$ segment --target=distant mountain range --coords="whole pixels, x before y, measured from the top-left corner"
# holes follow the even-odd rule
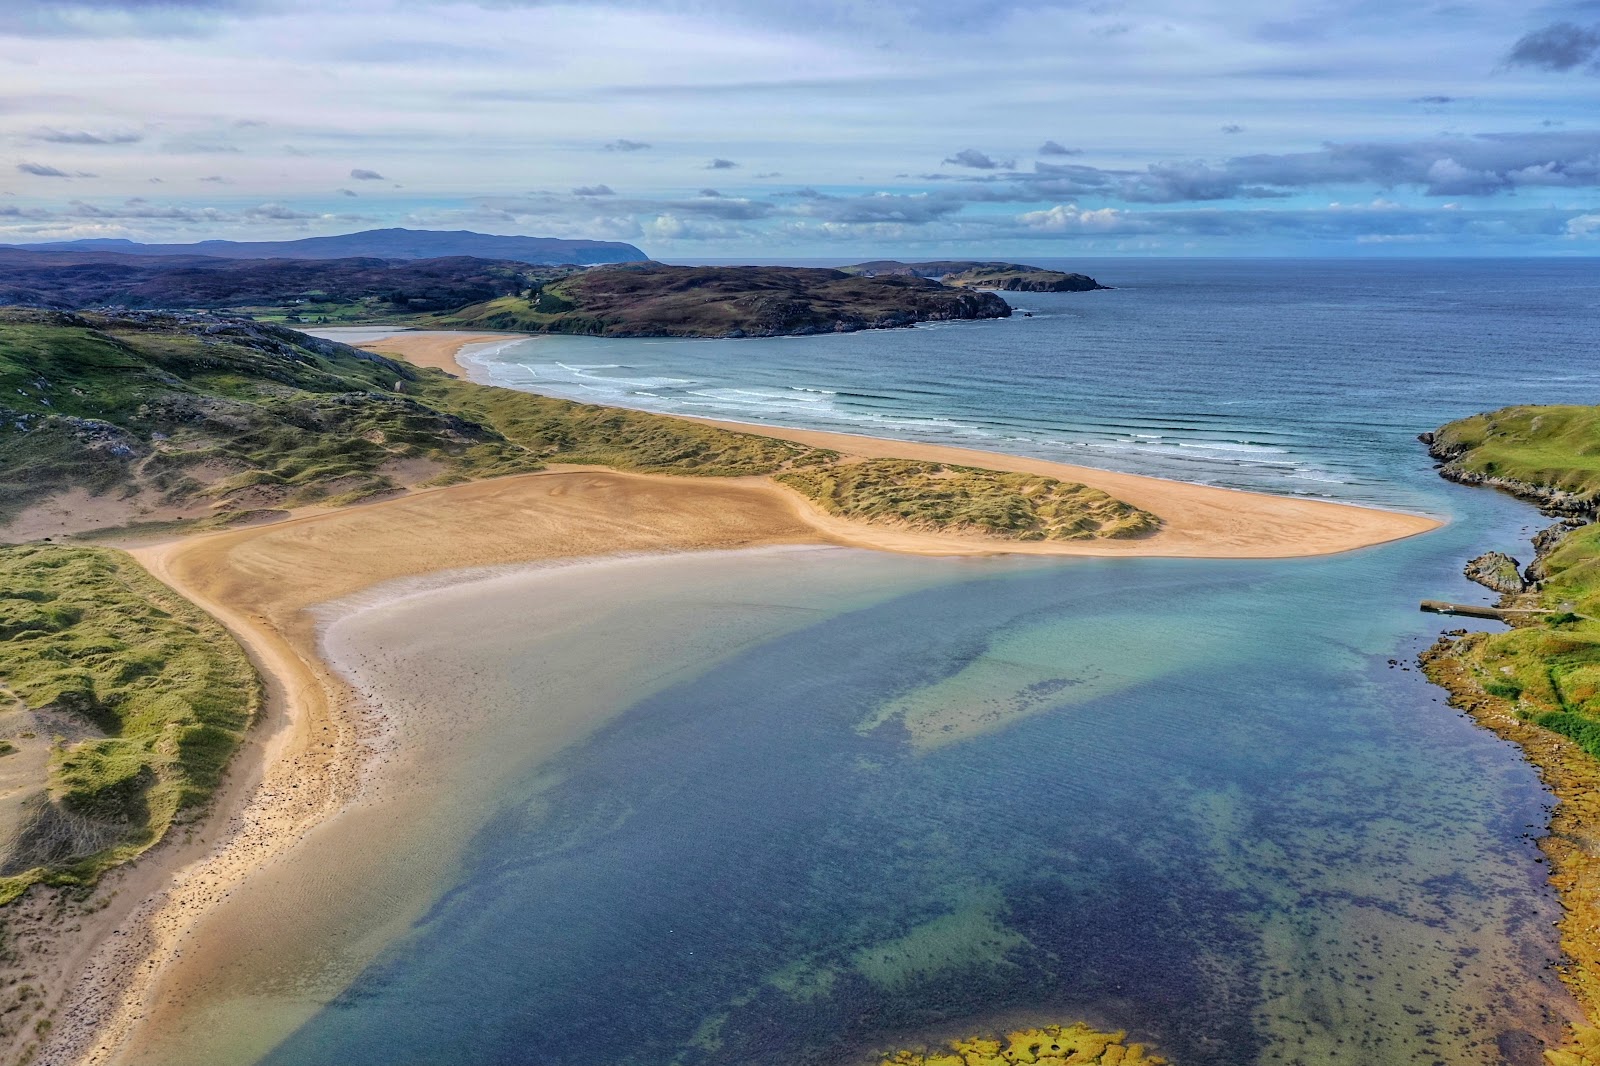
[[[274,242],[245,242],[214,240],[188,244],[145,244],[123,239],[88,239],[75,241],[1,246],[33,251],[106,252],[145,256],[203,256],[231,259],[306,259],[378,258],[387,260],[468,257],[543,265],[587,265],[647,260],[645,253],[629,243],[483,234],[467,231],[439,231],[392,228],[341,235]]]

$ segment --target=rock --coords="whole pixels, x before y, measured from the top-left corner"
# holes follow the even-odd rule
[[[1503,552],[1491,551],[1470,560],[1465,566],[1463,572],[1467,578],[1494,591],[1505,594],[1519,593],[1525,590],[1526,584],[1522,576],[1520,562]]]

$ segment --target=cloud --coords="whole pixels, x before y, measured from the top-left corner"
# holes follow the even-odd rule
[[[17,165],[17,170],[22,173],[40,177],[59,178],[70,178],[72,175],[55,167],[32,162],[22,162]]]
[[[288,221],[308,220],[318,217],[316,214],[299,211],[281,203],[265,203],[241,211],[242,218],[255,220]]]
[[[1600,239],[1600,213],[1590,213],[1569,218],[1565,225],[1565,235],[1570,238],[1581,238]]]
[[[1041,156],[1072,156],[1082,154],[1082,149],[1068,148],[1053,140],[1046,140],[1037,150],[1037,154]]]
[[[1518,40],[1505,60],[1510,65],[1536,68],[1556,72],[1569,71],[1587,62],[1592,70],[1600,69],[1594,61],[1600,50],[1600,27],[1582,27],[1570,22],[1558,22],[1527,34]]]
[[[708,162],[703,169],[714,170],[723,170],[736,168],[741,164],[724,158],[714,158]]]
[[[688,240],[693,241],[739,239],[747,239],[751,234],[747,227],[733,225],[726,222],[687,219],[668,212],[646,222],[643,227],[644,234],[649,238],[661,240]]]
[[[8,0],[0,13],[0,32],[23,36],[52,37],[156,37],[193,36],[215,30],[223,16],[249,14],[263,7],[262,0]]]
[[[382,174],[373,170],[361,168],[355,168],[350,171],[349,176],[352,180],[367,181],[386,180]]]
[[[984,170],[1009,169],[1014,167],[1014,161],[997,161],[985,153],[969,148],[961,151],[950,157],[945,158],[942,162],[948,164],[974,169]]]
[[[582,197],[606,197],[615,195],[615,191],[603,183],[590,186],[581,186],[572,189],[572,195]]]
[[[653,147],[650,143],[623,138],[619,138],[608,143],[603,146],[604,150],[616,152],[634,152],[647,150]]]
[[[1429,196],[1487,196],[1530,188],[1600,188],[1600,130],[1491,133],[1471,137],[1445,136],[1414,141],[1332,143],[1315,152],[1237,156],[1215,163],[1199,160],[1153,163],[1142,169],[1108,169],[1076,164],[1034,163],[1033,171],[959,178],[974,201],[1069,199],[1094,196],[1151,204],[1280,198],[1320,187],[1369,186],[1386,189],[1413,185]]]
[[[1125,213],[1113,208],[1105,208],[1087,211],[1079,209],[1076,204],[1061,204],[1042,211],[1028,212],[1018,216],[1017,220],[1023,227],[1043,233],[1080,233],[1093,232],[1102,233],[1114,231],[1125,226]]]
[[[699,189],[698,196],[705,198],[723,198],[723,194],[719,191],[713,188],[708,188]]]
[[[28,139],[34,142],[75,145],[111,145],[137,143],[143,140],[143,134],[131,131],[97,132],[85,130],[64,130],[52,128],[41,128],[32,132]]]
[[[348,197],[357,197],[359,194],[352,190],[345,188],[339,188],[338,192],[341,196]]]
[[[883,223],[887,222],[920,225],[952,216],[963,210],[969,201],[957,194],[944,192],[903,194],[884,192],[859,195],[841,196],[826,194],[807,188],[792,194],[799,202],[792,210],[795,214],[832,223],[852,224]]]

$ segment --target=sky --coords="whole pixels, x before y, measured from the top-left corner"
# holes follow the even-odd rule
[[[1134,255],[1594,255],[1600,252],[1600,1],[1216,0],[799,0],[0,0],[0,243],[115,237],[150,241],[277,240],[390,226],[624,240],[661,259],[988,255],[1051,257]]]

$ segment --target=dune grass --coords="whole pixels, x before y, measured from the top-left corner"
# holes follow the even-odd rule
[[[802,493],[830,513],[862,521],[897,524],[918,530],[963,532],[1028,541],[1139,537],[1159,529],[1158,518],[1088,486],[1041,476],[897,459],[875,459],[853,463],[817,466],[778,474],[776,479]]]
[[[0,683],[31,708],[66,711],[88,720],[103,735],[55,746],[49,786],[51,801],[71,814],[111,830],[113,845],[0,879],[0,904],[14,899],[31,884],[82,885],[161,840],[175,821],[207,803],[260,704],[260,684],[242,650],[217,622],[155,580],[123,553],[103,548],[32,545],[0,549]]]

